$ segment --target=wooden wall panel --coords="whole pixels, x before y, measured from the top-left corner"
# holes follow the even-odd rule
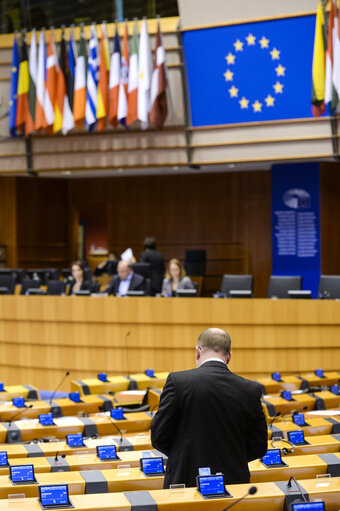
[[[339,232],[340,220],[340,163],[321,163],[320,182],[321,208],[321,253],[322,257],[321,274],[333,274],[340,275],[340,236]]]
[[[9,177],[7,178],[2,178],[0,182],[0,244],[6,246],[6,267],[16,267],[18,263],[17,262],[17,196],[16,189],[17,179]]]

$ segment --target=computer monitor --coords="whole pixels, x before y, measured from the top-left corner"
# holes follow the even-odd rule
[[[322,501],[319,501],[315,502],[309,502],[293,503],[291,506],[291,511],[325,511],[325,503]]]
[[[152,457],[148,458],[144,457],[146,458],[140,458],[140,468],[145,475],[148,476],[160,475],[164,474],[164,462],[162,457]]]
[[[123,420],[125,419],[123,411],[124,410],[120,407],[116,408],[114,408],[110,410],[110,414],[113,419],[118,420]]]
[[[292,444],[297,445],[306,445],[307,443],[305,440],[304,434],[303,430],[298,430],[296,431],[291,431],[287,432],[288,439]]]
[[[182,290],[178,290],[175,292],[175,296],[180,297],[196,297],[198,296],[198,292],[197,289],[184,289]]]
[[[96,448],[98,458],[102,460],[119,459],[117,455],[116,449],[116,445],[98,445]]]
[[[49,485],[39,486],[39,500],[40,504],[43,509],[53,509],[68,508],[72,508],[73,506],[69,498],[68,485],[66,484],[61,484],[59,485]]]
[[[47,413],[45,414],[39,414],[38,419],[39,417],[39,423],[44,426],[46,426],[55,425],[53,419],[53,414],[51,413]]]
[[[267,468],[276,467],[288,466],[282,460],[281,456],[281,452],[280,449],[269,449],[265,455],[261,458],[261,461]]]
[[[71,447],[82,447],[84,446],[83,437],[81,433],[78,433],[74,434],[70,434],[66,435],[66,441],[68,446]]]
[[[37,482],[35,478],[33,464],[29,464],[25,465],[9,465],[10,475],[10,479],[13,484],[18,484],[35,483]]]
[[[222,498],[231,497],[232,495],[226,490],[225,485],[224,474],[217,474],[215,475],[205,475],[197,477],[197,488],[199,492],[205,499]]]
[[[0,466],[8,466],[8,459],[7,452],[5,451],[0,451]]]
[[[21,396],[20,397],[16,397],[12,398],[12,402],[15,407],[20,408],[24,408],[26,407],[25,402],[25,398]]]

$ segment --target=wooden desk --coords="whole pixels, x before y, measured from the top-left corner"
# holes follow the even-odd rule
[[[283,381],[278,382],[274,381],[271,376],[262,377],[256,380],[261,383],[265,389],[265,394],[272,394],[279,393],[283,390],[299,390],[303,383],[307,382],[309,386],[320,386],[325,385],[329,386],[338,383],[340,376],[340,372],[325,372],[325,378],[320,378],[315,375],[315,373],[307,372],[309,373],[302,373],[299,377],[292,375],[281,375],[281,380]]]
[[[12,400],[13,397],[23,397],[26,399],[39,399],[39,394],[38,389],[30,385],[4,385],[4,391],[0,393],[0,402]]]
[[[96,378],[88,378],[81,380],[73,380],[71,383],[71,387],[72,391],[77,391],[81,394],[103,394],[109,392],[116,392],[125,391],[132,387],[141,390],[146,390],[147,388],[158,387],[163,387],[169,372],[155,372],[154,377],[150,377],[143,373],[134,374],[130,374],[129,377],[123,376],[107,376],[108,382],[103,382]]]
[[[340,302],[328,300],[215,299],[211,298],[138,298],[51,296],[2,296],[0,298],[0,363],[2,379],[10,384],[19,380],[28,381],[39,388],[54,388],[67,370],[71,370],[72,378],[80,380],[104,372],[111,375],[143,372],[147,367],[162,372],[192,368],[195,364],[195,345],[200,332],[211,325],[224,328],[231,333],[233,354],[230,369],[242,375],[257,378],[268,375],[268,369],[286,374],[298,375],[314,368],[316,364],[326,371],[338,371],[340,327]],[[62,389],[67,390],[70,384],[66,381]],[[132,333],[126,338],[127,332]]]

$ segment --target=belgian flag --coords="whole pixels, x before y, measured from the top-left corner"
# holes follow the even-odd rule
[[[325,52],[327,44],[324,14],[322,9],[321,0],[319,0],[317,9],[314,44],[312,72],[313,81],[312,90],[312,112],[315,117],[322,115],[325,111]]]
[[[29,76],[28,60],[26,38],[23,33],[22,38],[21,51],[19,69],[18,87],[17,96],[16,128],[23,130],[27,118],[28,106]]]

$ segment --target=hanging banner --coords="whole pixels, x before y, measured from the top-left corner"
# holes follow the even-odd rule
[[[302,275],[302,289],[312,291],[314,299],[317,295],[320,273],[320,201],[319,178],[319,163],[307,163],[303,164],[277,165],[272,166],[272,275]]]

